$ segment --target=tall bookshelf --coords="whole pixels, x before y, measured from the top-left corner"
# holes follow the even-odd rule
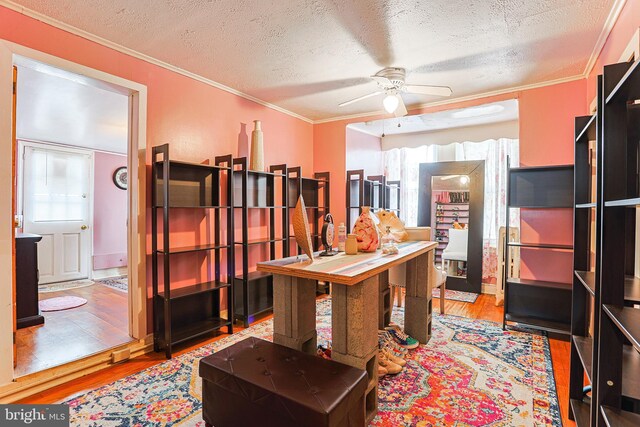
[[[370,207],[372,212],[383,209],[393,212],[400,218],[400,181],[388,181],[385,176],[381,175],[369,176],[365,177],[364,169],[347,171],[346,205],[347,209],[346,224],[349,233],[361,212],[362,207]]]
[[[302,195],[304,199],[310,226],[310,231],[315,252],[321,249],[321,236],[320,234],[325,215],[330,212],[330,172],[320,172],[314,173],[313,177],[304,177],[300,166],[287,169],[289,196],[288,194],[289,206],[289,223],[291,223],[291,216],[296,205],[299,195]],[[290,250],[287,252],[291,255],[301,254],[302,252],[295,242],[295,237],[289,228],[289,240]]]
[[[573,245],[544,242],[515,242],[509,240],[509,217],[513,209],[541,210],[557,212],[561,209],[574,209],[573,178],[574,171],[572,165],[561,166],[528,167],[508,168],[508,178],[506,224],[506,247],[517,247],[525,251],[573,251]],[[513,324],[530,328],[568,336],[570,332],[572,283],[568,283],[509,277],[505,268],[503,328]],[[505,267],[511,264],[510,256],[512,251],[505,250]]]
[[[570,361],[569,396],[570,416],[580,426],[589,426],[591,418],[597,415],[597,405],[590,405],[596,398],[597,392],[591,386],[596,383],[597,369],[593,369],[598,360],[597,341],[599,326],[599,311],[594,312],[592,319],[592,307],[599,306],[600,296],[600,266],[598,262],[600,258],[599,237],[592,232],[599,228],[602,199],[601,176],[602,170],[599,132],[601,128],[598,113],[590,116],[576,117],[574,125],[574,192],[575,196],[574,223],[573,282]],[[602,109],[600,88],[598,94],[598,110]],[[596,254],[592,260],[592,251]]]
[[[598,358],[592,369],[597,373],[595,380],[596,395],[591,412],[591,425],[602,426],[640,426],[640,280],[635,276],[636,238],[636,213],[640,203],[639,165],[640,131],[640,62],[616,64],[605,66],[600,88],[602,108],[598,111],[602,127],[600,149],[602,153],[602,203],[599,209],[601,216],[599,234],[600,298],[594,309],[600,319],[597,342]]]
[[[240,213],[240,237],[236,238],[234,256],[239,256],[240,272],[234,271],[233,283],[234,293],[234,315],[236,320],[242,321],[245,327],[250,326],[253,317],[273,309],[273,276],[255,270],[255,263],[262,260],[288,256],[288,185],[286,164],[271,166],[269,172],[249,170],[246,157],[233,159],[233,208]],[[251,228],[251,221],[260,220],[264,214],[268,219],[266,237],[261,225]]]
[[[231,283],[231,275],[234,268],[232,252],[233,220],[232,206],[233,196],[230,179],[232,156],[215,157],[215,165],[187,163],[169,159],[169,144],[153,147],[152,156],[152,280],[154,351],[164,350],[167,358],[172,358],[173,346],[188,340],[226,327],[229,334],[233,333],[232,327],[233,311]],[[176,237],[170,233],[173,221],[197,217],[201,218],[210,232],[193,231],[200,242],[186,246],[177,246],[174,241]],[[175,286],[171,272],[178,262],[185,262],[188,257],[196,257],[196,265],[208,264],[205,280],[201,279],[202,271],[196,271],[191,285]],[[227,316],[222,318],[220,301],[223,289],[226,289]]]

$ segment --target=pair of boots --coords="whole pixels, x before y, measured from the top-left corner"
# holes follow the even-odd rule
[[[398,374],[406,364],[404,358],[408,350],[416,348],[419,345],[418,341],[404,333],[398,325],[392,325],[379,332],[378,376],[393,375]]]

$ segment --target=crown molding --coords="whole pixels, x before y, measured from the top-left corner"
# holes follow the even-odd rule
[[[134,50],[123,46],[48,16],[17,4],[9,0],[0,0],[0,5],[19,13],[37,20],[49,25],[112,49],[184,76],[232,94],[243,98],[279,112],[312,124],[313,120],[273,104],[267,102],[250,95],[194,73],[183,69]]]
[[[625,5],[627,0],[614,0],[614,3],[600,33],[589,59],[582,74],[587,78],[595,66],[596,62],[602,51],[606,42],[622,11]]]
[[[534,89],[584,79],[585,75],[582,74],[541,82],[525,85],[516,86],[508,88],[487,92],[466,96],[412,106],[408,110],[409,112],[424,109],[470,101],[496,96],[514,94],[513,98],[517,98],[516,92]],[[364,118],[370,118],[377,115],[387,115],[393,117],[381,109],[380,111],[333,117],[319,120],[315,120],[312,124],[322,124],[336,121],[349,120]]]

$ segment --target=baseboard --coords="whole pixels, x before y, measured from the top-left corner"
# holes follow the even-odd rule
[[[484,294],[490,294],[495,295],[496,293],[496,284],[488,284],[482,283],[481,293]]]
[[[119,267],[97,270],[92,270],[92,280],[98,280],[126,276],[128,273],[128,269],[125,265],[125,267]]]
[[[143,339],[131,342],[76,361],[18,378],[11,383],[0,386],[0,404],[12,403],[48,389],[65,383],[100,370],[107,368],[113,364],[111,355],[115,351],[129,348],[131,359],[153,351],[153,335],[148,335]]]

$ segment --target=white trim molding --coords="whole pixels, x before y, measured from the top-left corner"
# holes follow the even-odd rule
[[[614,0],[614,3],[607,17],[588,61],[582,74],[587,78],[593,69],[605,45],[607,40],[625,5],[627,0]]]
[[[12,135],[12,96],[13,64],[27,58],[73,73],[85,76],[117,89],[128,92],[130,99],[130,121],[128,142],[129,198],[128,251],[129,303],[129,334],[136,339],[143,339],[147,335],[146,235],[146,140],[147,118],[147,86],[118,77],[4,40],[0,39],[0,207],[0,219],[6,224],[13,224],[12,199],[13,195],[12,154],[14,150],[14,143]],[[0,387],[14,380],[12,329],[3,327],[0,331]],[[0,283],[11,283],[14,275],[12,248],[13,244],[12,231],[10,227],[0,228]],[[11,325],[13,321],[13,297],[10,286],[0,287],[0,325]]]

